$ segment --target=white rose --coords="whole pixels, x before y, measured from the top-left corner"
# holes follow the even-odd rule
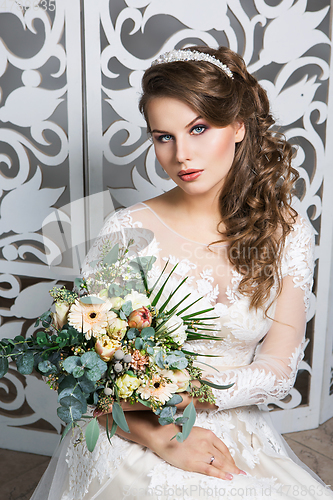
[[[140,308],[144,306],[146,307],[151,305],[149,298],[144,294],[138,292],[134,290],[129,294],[124,297],[124,302],[131,301],[133,310],[139,309]]]
[[[164,326],[168,333],[169,331],[173,332],[168,335],[175,341],[175,342],[181,345],[186,341],[187,337],[186,328],[187,328],[183,321],[179,316],[175,315],[174,315],[166,322]]]

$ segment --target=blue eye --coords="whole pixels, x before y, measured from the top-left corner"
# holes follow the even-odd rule
[[[204,133],[207,128],[205,125],[195,125],[191,130],[191,134],[195,135],[199,135],[203,133]]]
[[[159,142],[166,143],[170,141],[171,139],[172,141],[172,136],[168,134],[164,135],[162,135],[157,137],[157,139]]]

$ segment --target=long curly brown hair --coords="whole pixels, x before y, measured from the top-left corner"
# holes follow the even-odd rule
[[[242,276],[239,288],[240,293],[251,297],[250,307],[257,309],[263,307],[269,297],[272,287],[276,284],[278,295],[281,290],[280,264],[282,249],[298,213],[291,207],[293,187],[298,177],[297,171],[291,166],[292,148],[282,135],[271,131],[270,127],[275,123],[270,111],[269,102],[265,91],[248,71],[242,57],[225,47],[221,47],[217,50],[207,47],[196,46],[189,49],[210,54],[228,66],[233,74],[233,79],[212,63],[204,61],[187,61],[164,63],[152,66],[144,74],[142,84],[143,91],[139,106],[145,117],[149,131],[148,108],[149,102],[156,97],[173,97],[185,103],[214,126],[224,127],[237,121],[244,122],[246,131],[243,141],[236,144],[235,158],[219,195],[219,207],[221,218],[218,229],[223,241],[228,241],[228,257],[231,263]]]

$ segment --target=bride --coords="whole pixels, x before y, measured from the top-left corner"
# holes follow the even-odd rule
[[[215,403],[201,403],[186,393],[178,407],[179,414],[192,399],[197,411],[197,420],[188,438],[182,444],[172,438],[178,430],[175,425],[160,426],[156,415],[139,403],[134,405],[124,404],[130,435],[119,429],[109,445],[105,431],[106,415],[99,416],[101,431],[95,451],[90,453],[83,442],[77,445],[75,437],[67,435],[33,496],[32,500],[86,500],[137,499],[186,500],[210,497],[218,499],[276,499],[333,497],[332,491],[296,458],[271,423],[266,405],[284,398],[292,388],[306,343],[304,335],[312,283],[313,259],[313,234],[311,226],[291,208],[291,192],[298,174],[291,166],[292,148],[284,139],[269,130],[273,122],[266,94],[255,78],[248,73],[242,59],[227,48],[193,47],[161,55],[144,74],[140,105],[160,164],[177,186],[167,193],[120,211],[109,218],[88,255],[83,272],[86,276],[92,271],[88,263],[98,258],[106,241],[126,243],[129,238],[134,239],[133,251],[140,255],[155,255],[157,259],[152,272],[153,279],[166,262],[179,263],[170,286],[170,291],[186,276],[191,299],[202,296],[209,306],[215,306],[220,332],[212,332],[212,340],[189,341],[190,350],[201,354],[206,379],[219,384],[234,384],[227,390],[213,389]]]

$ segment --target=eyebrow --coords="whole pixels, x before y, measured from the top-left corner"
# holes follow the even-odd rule
[[[185,127],[185,129],[191,127],[198,119],[203,118],[200,115],[195,118],[188,124]],[[169,132],[161,130],[155,129],[150,132],[152,133],[158,133],[165,134],[169,134]]]

